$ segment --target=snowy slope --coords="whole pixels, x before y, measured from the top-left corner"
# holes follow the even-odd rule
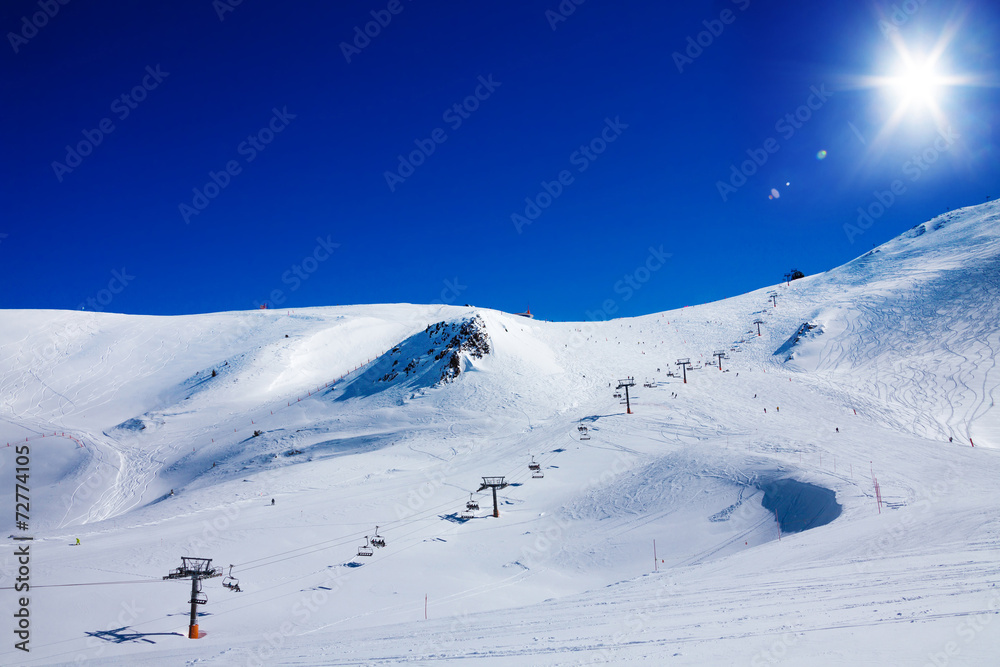
[[[14,445],[27,442],[31,451],[32,584],[130,583],[32,589],[32,653],[0,646],[1,664],[182,664],[429,664],[476,659],[488,664],[755,664],[991,664],[1000,642],[991,621],[1000,607],[999,418],[993,404],[1000,378],[993,353],[1000,345],[1000,206],[989,204],[943,215],[835,270],[702,306],[609,322],[549,323],[480,308],[397,304],[159,318],[51,311],[0,312],[0,496],[13,508]],[[185,556],[210,557],[240,578],[241,594],[207,580],[200,640],[186,640],[188,584],[161,581]],[[507,475],[497,520],[489,493],[476,491],[486,475]],[[631,416],[612,394],[619,378],[635,377]],[[369,558],[356,555],[377,524],[388,545]],[[15,548],[9,539],[0,556],[5,587],[12,584]],[[471,493],[481,506],[471,521],[459,518]],[[695,365],[684,384],[675,360],[686,357]],[[533,479],[526,465],[534,456],[545,478]],[[712,352],[728,351],[719,372]]]

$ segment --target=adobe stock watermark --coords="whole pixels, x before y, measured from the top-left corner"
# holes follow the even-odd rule
[[[400,13],[406,8],[400,0],[390,0],[385,9],[375,10],[370,11],[373,20],[367,22],[363,26],[354,26],[353,38],[350,43],[343,41],[338,44],[347,63],[351,63],[352,57],[358,55],[371,44],[371,40],[381,34],[382,30],[388,26],[396,15]]]
[[[247,501],[230,501],[215,510],[215,514],[211,521],[203,518],[201,533],[191,536],[186,542],[181,550],[181,554],[204,553],[217,548],[219,540],[230,528],[236,524],[241,515],[240,504]],[[259,484],[266,485],[273,482],[278,476],[278,471],[273,469],[264,471],[254,476],[254,481]]]
[[[986,610],[979,612],[969,612],[959,623],[954,630],[955,638],[945,642],[940,651],[929,653],[923,667],[947,667],[953,664],[962,665],[973,664],[968,657],[962,657],[962,649],[970,644],[986,630],[1000,612],[1000,591],[993,589],[986,603]]]
[[[552,556],[556,547],[564,541],[567,535],[573,534],[573,524],[556,513],[547,516],[538,529],[532,531],[535,536],[530,544],[522,547],[520,561],[524,566],[530,568],[540,565]],[[579,495],[583,496],[594,491],[606,488],[629,469],[626,461],[624,452],[619,452],[613,462],[597,476],[593,477],[584,485],[580,488]]]
[[[407,519],[423,511],[428,502],[447,486],[449,477],[455,474],[456,461],[461,460],[462,456],[472,452],[472,448],[470,444],[459,445],[455,456],[445,463],[442,470],[436,470],[432,472],[424,470],[424,482],[409,491],[404,502],[397,501],[394,508],[397,519],[402,520]]]
[[[459,640],[465,637],[476,628],[475,620],[463,605],[457,614],[449,614],[452,620],[446,633],[438,633],[428,636],[416,651],[416,658],[426,660],[441,656],[447,650],[457,644]]]
[[[555,10],[549,9],[545,11],[544,16],[553,31],[557,29],[560,23],[564,22],[576,11],[577,7],[585,3],[587,0],[561,0]]]
[[[524,211],[512,213],[510,219],[518,234],[523,233],[523,228],[533,223],[564,192],[567,187],[575,182],[575,177],[570,170],[566,169],[560,171],[552,181],[541,181],[541,190],[533,197],[526,197]],[[618,115],[614,120],[605,117],[604,126],[598,135],[569,155],[569,163],[576,167],[577,173],[582,173],[606,151],[609,145],[617,140],[629,125],[621,122]]]
[[[650,280],[653,274],[660,270],[672,256],[672,253],[664,252],[662,243],[658,248],[652,246],[648,247],[648,255],[644,262],[615,282],[613,289],[615,293],[621,295],[621,301],[626,302]],[[617,300],[613,298],[608,298],[602,304],[601,308],[594,311],[586,311],[586,318],[590,321],[599,321],[608,319],[618,311],[619,307]]]
[[[310,254],[306,255],[299,263],[294,264],[287,270],[282,273],[281,278],[282,283],[289,286],[288,293],[298,290],[304,281],[308,280],[318,269],[320,265],[328,260],[332,255],[334,250],[340,247],[340,243],[333,243],[329,235],[325,238],[317,236],[316,245]],[[274,289],[269,293],[269,298],[263,301],[253,301],[254,308],[280,306],[286,301],[286,292],[281,289]]]
[[[883,36],[888,38],[890,34],[898,33],[900,28],[904,25],[926,4],[927,0],[906,0],[898,5],[893,3],[887,16],[882,18],[878,22],[878,27]]]
[[[66,154],[63,162],[53,161],[51,165],[57,180],[61,183],[64,177],[82,164],[84,158],[93,153],[94,149],[102,143],[105,137],[117,129],[111,117],[105,117],[98,122],[95,128],[82,130],[83,139],[72,145],[65,145]],[[147,97],[149,93],[157,88],[170,73],[162,71],[158,63],[155,67],[147,66],[140,82],[129,91],[115,98],[110,104],[110,110],[120,121],[124,121]]]
[[[79,485],[72,493],[62,493],[61,500],[67,515],[77,501],[86,501],[99,490],[103,493],[109,481],[120,473],[119,469],[108,464],[99,462],[95,468],[81,481]]]
[[[783,660],[788,657],[789,650],[799,642],[800,638],[798,635],[792,632],[786,632],[771,642],[768,647],[757,652],[753,657],[750,663],[752,667],[764,667],[768,665],[777,665]]]
[[[217,172],[210,170],[208,174],[208,181],[200,188],[192,188],[193,196],[190,204],[183,202],[178,205],[179,212],[185,224],[189,224],[192,217],[199,215],[210,205],[243,169],[243,164],[237,159],[231,159]],[[256,132],[249,135],[236,147],[237,154],[243,157],[245,164],[253,162],[257,157],[298,115],[288,112],[286,105],[280,110],[272,107],[272,115],[267,124]]]
[[[746,149],[749,159],[743,161],[738,165],[733,163],[730,168],[730,175],[727,181],[717,180],[716,187],[723,202],[727,202],[730,195],[737,192],[759,169],[765,165],[771,156],[780,150],[781,144],[773,137],[768,137],[759,148]],[[793,111],[785,114],[775,122],[774,128],[786,142],[812,118],[814,112],[818,111],[833,94],[822,83],[818,88],[814,85],[810,87],[810,93],[805,102]]]
[[[103,312],[106,308],[113,301],[114,297],[122,292],[136,276],[128,274],[126,268],[122,267],[121,271],[115,270],[111,271],[111,277],[106,288],[99,289],[93,297],[88,297],[77,306],[81,310],[85,310],[89,306],[90,310],[99,312]]]
[[[37,368],[68,354],[75,342],[88,339],[100,331],[100,326],[90,318],[72,318],[57,330],[47,333],[47,341],[40,347],[32,348],[32,358],[27,368]]]
[[[74,663],[81,664],[90,659],[98,659],[104,654],[105,650],[120,639],[117,632],[126,629],[139,618],[139,614],[146,610],[138,604],[135,598],[128,603],[123,600],[120,604],[120,613],[105,624],[104,631],[88,632],[86,643],[87,649],[93,650],[92,654],[81,652],[76,655]]]
[[[873,191],[873,199],[865,206],[858,206],[856,224],[844,223],[843,228],[848,241],[852,244],[893,206],[898,199],[908,191],[906,183],[901,179],[896,178],[890,183],[888,189]],[[930,146],[919,153],[912,156],[901,165],[901,170],[911,183],[919,180],[943,154],[949,150],[960,136],[950,125],[945,131],[939,133]]]
[[[619,630],[613,633],[598,651],[592,655],[586,662],[579,660],[574,664],[581,665],[599,665],[616,664],[620,662],[620,655],[617,650],[624,644],[635,643],[637,638],[648,626],[652,619],[662,618],[664,611],[671,600],[666,588],[660,588],[653,599],[647,598],[631,607],[625,616]],[[675,582],[672,575],[667,582],[672,586]]]
[[[235,501],[222,506],[221,513],[217,515],[210,521],[206,519],[202,521],[202,530],[200,534],[190,537],[182,550],[182,554],[203,553],[217,547],[219,540],[224,532],[228,530],[239,518],[241,513],[239,506]]]
[[[397,186],[405,182],[435,151],[438,145],[443,144],[449,137],[443,128],[439,127],[430,132],[428,138],[414,140],[415,149],[411,151],[405,156],[401,154],[397,155],[398,163],[394,171],[384,171],[384,178],[391,192],[395,192]],[[489,99],[502,82],[494,81],[492,73],[486,77],[481,76],[477,77],[478,84],[471,95],[445,109],[442,115],[442,120],[449,125],[452,131],[457,131],[462,125],[479,108],[481,103]]]
[[[432,301],[432,305],[454,305],[463,292],[468,289],[468,286],[461,284],[458,277],[451,279],[445,279],[443,282],[444,287],[441,291],[438,300]]]
[[[71,0],[39,0],[37,4],[40,10],[28,16],[22,16],[20,30],[16,33],[8,31],[7,37],[15,54],[19,53],[20,48],[26,44],[59,13],[60,7],[68,4]]]
[[[286,638],[303,629],[315,613],[325,606],[343,586],[344,574],[337,568],[332,568],[327,571],[325,579],[310,590],[304,591],[292,605],[290,611],[296,620],[287,620],[278,625],[273,632],[267,632],[262,635],[262,642],[252,649],[240,649],[240,653],[249,653],[244,664],[250,667],[261,667],[275,663],[275,655],[284,645]]]
[[[456,474],[456,464],[469,458],[476,450],[472,443],[467,441],[454,447],[454,454],[441,466],[433,470],[423,469],[422,474],[424,481],[411,487],[404,500],[396,500],[394,509],[397,520],[405,520],[427,511],[434,510],[434,506],[429,504],[439,493],[442,489],[454,487],[463,488],[465,487],[448,481]],[[491,425],[482,429],[482,435],[475,438],[481,442],[487,442],[502,437],[505,433],[504,424],[491,415],[485,415]],[[461,497],[456,500],[456,506],[463,506],[466,501],[464,490]]]
[[[709,48],[724,31],[726,26],[735,22],[737,15],[731,8],[724,8],[717,19],[703,20],[702,24],[706,29],[699,32],[693,37],[689,35],[686,40],[687,44],[683,54],[677,51],[673,51],[672,58],[679,73],[683,74],[684,67],[691,64],[704,53],[705,49]],[[730,0],[742,13],[750,6],[750,0]]]
[[[855,568],[860,573],[869,573],[876,563],[881,563],[893,555],[903,544],[904,539],[912,529],[924,523],[936,504],[960,488],[962,476],[958,468],[953,464],[949,464],[946,476],[942,476],[932,484],[921,487],[918,499],[912,503],[912,509],[902,513],[885,529],[876,540],[867,543],[867,547],[863,553],[864,559],[856,561]]]
[[[243,0],[213,0],[212,5],[221,23],[225,20],[226,14],[233,12],[238,6],[242,4]]]

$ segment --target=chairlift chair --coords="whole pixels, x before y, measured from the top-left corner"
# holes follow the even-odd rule
[[[208,599],[206,594],[202,591],[202,581],[199,577],[197,580],[197,591],[194,593],[192,598],[189,602],[192,604],[207,604]]]
[[[460,517],[463,520],[467,520],[475,518],[475,513],[470,509],[466,509],[465,511],[461,512]]]
[[[369,557],[373,555],[373,550],[369,544],[369,539],[366,535],[366,541],[365,545],[359,546],[358,549],[358,557]]]
[[[534,472],[535,471],[540,471],[541,467],[540,464],[534,461],[534,457],[532,455],[532,459],[531,461],[528,465],[529,470]]]
[[[541,469],[537,469],[532,471],[532,478],[541,479],[539,478],[544,478],[544,473]]]
[[[222,585],[227,588],[234,592],[242,592],[239,584],[239,580],[232,576],[232,570],[233,566],[231,563],[229,567],[229,573],[223,578]]]
[[[467,510],[471,511],[480,510],[479,502],[473,499],[473,495],[474,494],[470,493],[470,499],[466,505]]]
[[[386,543],[384,537],[378,535],[378,526],[376,526],[375,533],[374,537],[371,538],[371,545],[378,548],[385,547]]]

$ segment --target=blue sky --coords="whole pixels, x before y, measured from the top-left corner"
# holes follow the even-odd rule
[[[779,281],[793,266],[809,274],[832,268],[936,214],[998,196],[1000,99],[996,85],[999,10],[993,2],[830,3],[549,1],[442,3],[407,0],[363,2],[264,2],[99,3],[13,0],[2,7],[3,178],[0,199],[1,308],[80,309],[164,315],[254,308],[265,300],[282,307],[394,302],[470,303],[562,321],[648,313],[723,298]],[[952,79],[898,113],[901,91],[870,80],[897,72],[902,48],[919,60],[940,43],[937,74]]]

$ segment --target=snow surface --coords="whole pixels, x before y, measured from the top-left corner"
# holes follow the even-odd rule
[[[993,203],[940,215],[838,269],[706,305],[609,322],[551,323],[480,308],[399,304],[155,317],[52,311],[0,312],[0,493],[6,532],[14,535],[14,450],[26,442],[31,450],[31,652],[13,649],[16,561],[12,539],[0,551],[5,617],[1,664],[210,665],[468,664],[840,664],[987,665],[1000,653],[1000,413],[993,407],[1000,382],[1000,206]],[[161,580],[185,556],[207,557],[239,578],[241,594],[207,579],[198,640],[187,639],[189,583]],[[439,383],[450,333],[479,316],[489,337],[489,354],[460,353],[462,371],[453,382]],[[505,474],[498,519],[480,477]],[[356,552],[377,526],[388,545],[367,559]],[[612,395],[619,379],[630,376],[633,415]],[[470,521],[459,519],[471,491],[482,507]],[[684,385],[675,361],[683,356],[695,363]],[[414,372],[377,382],[414,359]],[[531,478],[530,457],[541,463],[545,478]],[[727,350],[721,373],[711,355]],[[591,440],[579,439],[578,425],[588,425]]]

